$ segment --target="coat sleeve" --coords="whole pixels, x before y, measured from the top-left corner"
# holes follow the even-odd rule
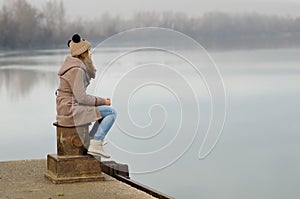
[[[97,106],[104,105],[106,100],[103,98],[90,95],[86,93],[86,89],[84,85],[85,72],[82,70],[78,68],[77,69],[73,69],[70,71],[72,76],[69,80],[70,85],[74,96],[76,100],[79,104],[94,106]]]

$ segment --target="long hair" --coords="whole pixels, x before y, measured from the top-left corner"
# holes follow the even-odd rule
[[[88,50],[83,53],[77,56],[73,56],[79,59],[83,62],[86,67],[88,73],[91,78],[95,78],[96,70],[93,64],[93,62],[90,55],[89,54],[89,50]]]

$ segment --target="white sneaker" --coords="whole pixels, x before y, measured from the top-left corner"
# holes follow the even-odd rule
[[[87,153],[94,156],[99,156],[99,155],[104,157],[106,158],[110,158],[110,155],[103,150],[103,142],[101,141],[97,141],[92,139],[91,141],[90,139],[90,144],[88,150],[88,152]]]

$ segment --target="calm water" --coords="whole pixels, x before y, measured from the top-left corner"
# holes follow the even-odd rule
[[[112,103],[118,112],[117,122],[107,137],[109,143],[106,148],[115,161],[128,164],[132,173],[132,178],[177,198],[241,198],[266,199],[299,198],[300,170],[300,121],[300,50],[295,49],[285,50],[271,50],[216,52],[210,54],[220,71],[227,97],[225,103],[222,94],[207,87],[206,82],[218,82],[222,79],[213,73],[202,57],[192,52],[188,52],[199,67],[202,75],[196,74],[194,69],[180,58],[163,52],[151,51],[132,53],[109,64],[107,61],[117,52],[109,48],[101,52],[96,50],[93,55],[98,71],[98,79],[93,81],[88,93],[112,97]],[[0,161],[26,159],[45,158],[47,154],[56,152],[55,128],[51,125],[55,118],[55,91],[58,85],[57,70],[68,52],[63,50],[48,51],[14,52],[0,53],[0,121],[1,134]],[[204,158],[199,158],[199,151],[212,118],[220,124],[222,116],[222,110],[226,104],[226,121],[220,138],[210,154]],[[218,134],[209,134],[207,141],[203,146],[206,151],[212,146]]]

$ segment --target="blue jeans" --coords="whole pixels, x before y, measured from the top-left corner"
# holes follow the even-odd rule
[[[98,108],[102,117],[103,118],[99,121],[96,121],[94,125],[93,129],[90,134],[93,136],[93,139],[99,141],[103,141],[108,132],[112,126],[116,118],[116,112],[113,107],[104,105],[100,106],[98,106]],[[93,130],[96,131],[94,135],[94,137],[92,134]]]

